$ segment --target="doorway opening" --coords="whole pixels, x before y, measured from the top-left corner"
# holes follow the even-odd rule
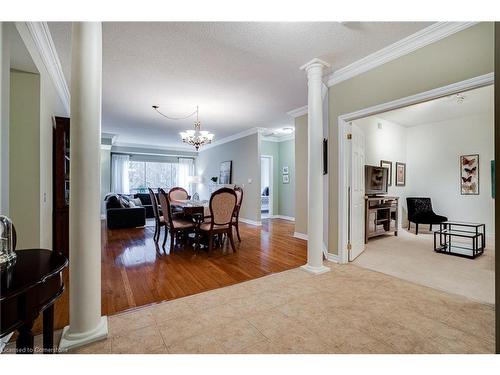
[[[341,229],[339,244],[341,260],[420,284],[489,303],[494,302],[494,204],[492,174],[495,167],[493,137],[493,89],[491,77],[487,75],[340,117],[339,121],[340,171],[339,222]],[[425,210],[424,216],[417,210]]]
[[[273,157],[270,155],[261,155],[261,189],[260,187],[261,195],[260,199],[261,203],[261,218],[268,218],[273,216]]]

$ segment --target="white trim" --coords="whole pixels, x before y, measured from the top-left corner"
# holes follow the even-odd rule
[[[368,71],[419,49],[475,25],[478,22],[437,22],[409,36],[394,43],[371,54],[343,68],[336,70],[327,77],[326,82],[329,87]]]
[[[302,116],[307,114],[308,112],[308,106],[307,105],[288,111],[286,114],[294,118]]]
[[[272,219],[281,219],[291,221],[295,221],[295,217],[293,217],[282,215],[273,215],[273,216],[269,218]]]
[[[107,150],[111,151],[112,145],[108,145],[102,144],[100,146],[101,150]]]
[[[59,345],[59,352],[63,353],[71,349],[104,339],[108,336],[108,322],[106,316],[101,316],[101,319],[98,325],[93,331],[76,334],[69,333],[69,326],[64,327]]]
[[[269,191],[270,203],[268,212],[267,217],[272,218],[274,214],[274,163],[273,156],[271,155],[266,155],[262,154],[260,155],[261,161],[260,165],[261,171],[261,176],[262,174],[262,158],[266,158],[270,159],[269,179],[270,181]],[[261,195],[259,195],[259,199],[261,199]],[[262,184],[260,188],[261,190],[262,188]],[[261,218],[262,220],[262,216],[261,214]],[[262,190],[261,193],[262,195]],[[262,203],[261,206],[262,208]]]
[[[223,138],[212,143],[201,147],[199,151],[199,153],[226,143],[255,134],[260,132],[261,128],[254,127],[230,136]]]
[[[494,84],[494,72],[483,75],[448,85],[406,97],[377,105],[339,116],[338,119],[338,168],[339,172],[338,191],[338,207],[339,227],[340,233],[338,237],[338,249],[339,259],[341,263],[348,263],[347,244],[348,229],[347,220],[347,213],[348,199],[347,194],[349,185],[347,176],[349,171],[347,163],[349,158],[346,154],[349,149],[346,137],[348,122],[361,118],[404,107],[431,100],[460,92]]]
[[[264,141],[274,142],[278,143],[295,139],[295,135],[292,133],[293,134],[289,134],[278,137],[274,135],[268,135],[270,136],[262,135],[262,136],[261,140]]]
[[[305,234],[298,232],[294,232],[293,237],[297,238],[308,241],[308,237],[307,234]]]
[[[193,146],[163,146],[131,143],[119,142],[113,141],[113,147],[136,148],[147,150],[155,150],[168,152],[172,151],[187,152],[194,154],[197,153]],[[165,154],[157,154],[160,155],[167,155]],[[146,154],[151,154],[150,152]],[[141,154],[140,152],[137,154]]]
[[[240,217],[239,220],[240,221],[247,224],[257,226],[261,226],[262,224],[262,222],[260,221],[256,221]]]
[[[315,274],[315,275],[324,273],[330,271],[330,268],[323,265],[319,267],[314,267],[307,264],[300,267],[310,273]]]
[[[67,113],[70,113],[70,93],[61,65],[47,22],[24,22],[41,57],[43,63],[48,72],[51,79]]]
[[[327,260],[334,263],[340,263],[340,259],[339,255],[330,253],[327,253]]]

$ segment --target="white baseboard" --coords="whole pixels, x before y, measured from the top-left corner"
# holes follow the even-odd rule
[[[340,263],[340,259],[338,254],[327,253],[327,260],[332,262],[335,263]]]
[[[262,225],[261,221],[256,221],[240,217],[239,220],[240,221],[244,223],[256,226],[260,226]]]
[[[294,233],[293,237],[297,238],[308,241],[308,237],[307,234],[302,233],[298,232],[294,232]]]
[[[274,215],[270,218],[275,219],[281,219],[291,221],[295,221],[295,217],[293,217],[282,215]]]

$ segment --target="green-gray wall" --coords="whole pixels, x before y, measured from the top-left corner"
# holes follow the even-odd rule
[[[40,76],[36,74],[17,71],[11,71],[10,78],[10,119],[9,142],[9,215],[15,225],[18,236],[18,248],[35,248],[40,246],[40,115]]]
[[[260,222],[260,147],[259,134],[256,133],[251,135],[218,145],[209,148],[201,149],[196,160],[196,168],[197,174],[203,176],[203,184],[198,184],[197,189],[202,199],[208,199],[210,196],[209,188],[210,182],[210,178],[214,176],[219,176],[219,171],[220,163],[224,161],[232,161],[232,183],[243,187],[244,193],[244,197],[240,214],[240,218],[252,220],[256,222]]]
[[[295,140],[288,140],[280,142],[261,141],[261,155],[269,155],[273,157],[273,215],[278,215],[290,217],[295,217],[295,175]],[[290,183],[284,184],[282,180],[282,168],[287,165],[289,169]]]

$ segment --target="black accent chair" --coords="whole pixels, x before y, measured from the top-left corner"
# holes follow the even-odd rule
[[[433,211],[432,207],[431,198],[422,198],[412,197],[410,198],[406,198],[407,202],[408,216],[408,230],[410,230],[410,226],[411,222],[416,223],[416,235],[418,235],[418,224],[430,224],[430,231],[432,231],[432,224],[438,224],[444,222],[448,220],[448,218],[444,216],[438,215]]]
[[[112,229],[131,228],[145,226],[146,211],[145,207],[140,206],[136,207],[122,207],[117,196],[112,194],[106,197],[106,210],[107,228]]]

